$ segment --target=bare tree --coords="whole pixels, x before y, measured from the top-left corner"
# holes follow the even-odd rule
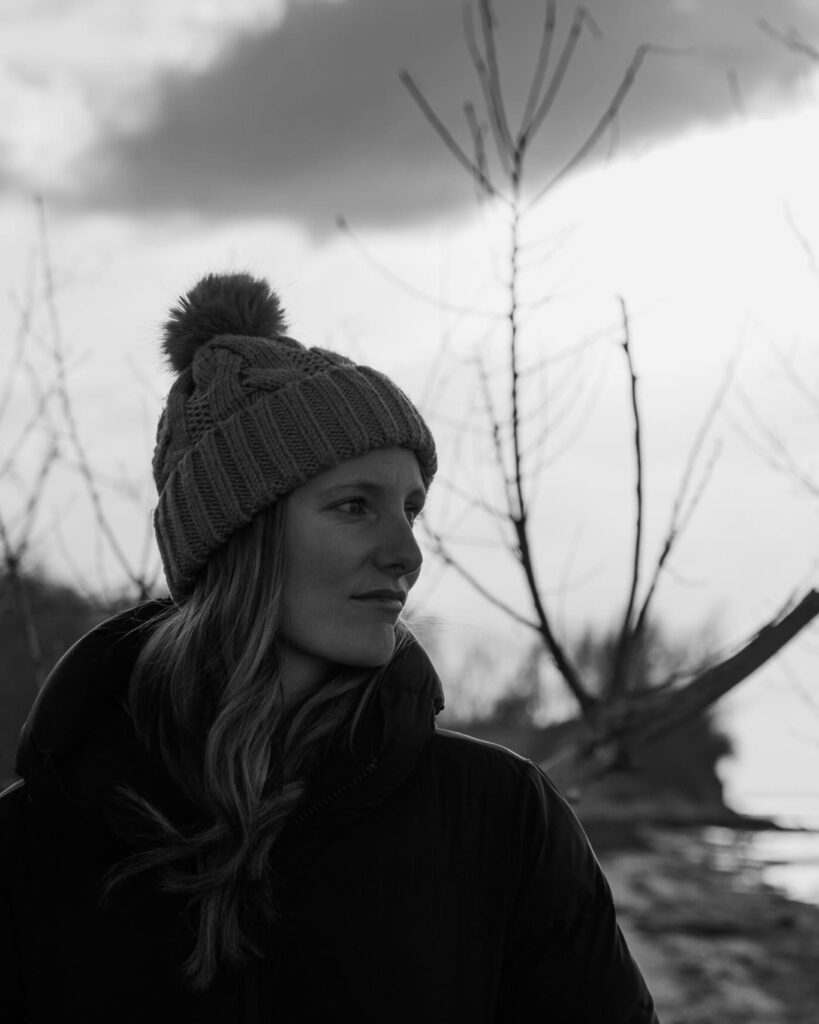
[[[47,667],[43,661],[41,637],[27,586],[35,566],[44,534],[58,532],[60,512],[66,501],[60,489],[66,479],[79,479],[91,511],[92,528],[106,545],[131,588],[130,598],[144,600],[154,589],[159,567],[155,551],[145,547],[137,559],[120,542],[103,493],[107,482],[93,465],[81,436],[71,392],[71,376],[76,360],[67,352],[58,310],[57,291],[43,202],[37,202],[38,241],[24,293],[8,295],[17,315],[17,329],[0,389],[0,427],[5,427],[4,443],[0,451],[0,575],[5,576],[4,601],[11,605],[2,612],[17,615],[28,649],[31,681],[36,688],[42,681]],[[107,603],[99,588],[78,580],[78,585],[102,609]],[[49,499],[59,494],[59,502],[50,501],[51,519],[44,521]],[[110,487],[122,492],[122,482],[109,481]],[[149,525],[148,509],[143,510]]]
[[[731,364],[691,450],[658,559],[644,579],[644,494],[643,429],[626,300],[620,299],[620,347],[627,372],[636,484],[631,570],[609,675],[602,689],[595,689],[577,668],[565,643],[560,640],[540,581],[532,525],[533,494],[542,463],[543,432],[528,444],[524,391],[533,374],[521,362],[521,328],[522,221],[537,204],[588,157],[609,129],[613,128],[647,56],[676,55],[681,51],[650,45],[639,46],[591,129],[546,182],[524,189],[525,173],[533,142],[545,124],[565,80],[583,33],[601,34],[586,7],[578,7],[562,44],[556,47],[557,3],[546,0],[538,54],[518,127],[514,128],[501,83],[495,19],[490,0],[477,0],[477,30],[472,7],[466,9],[465,33],[470,57],[480,83],[485,111],[485,123],[470,103],[464,109],[471,144],[464,147],[440,117],[408,70],[399,76],[423,116],[475,186],[480,197],[506,213],[508,228],[508,262],[506,267],[505,404],[502,410],[493,391],[484,359],[476,355],[474,363],[501,500],[495,503],[477,495],[472,504],[499,524],[525,585],[531,614],[522,614],[506,602],[481,575],[466,567],[452,546],[453,532],[426,528],[434,554],[483,596],[536,634],[580,708],[575,728],[564,731],[565,742],[557,760],[575,762],[577,779],[592,777],[622,762],[627,749],[670,730],[704,711],[773,656],[819,613],[819,594],[814,589],[787,604],[774,618],[760,627],[739,651],[681,681],[675,677],[650,691],[635,689],[631,665],[644,637],[658,581],[714,467],[716,452],[709,458],[694,484],[710,424],[731,378]]]

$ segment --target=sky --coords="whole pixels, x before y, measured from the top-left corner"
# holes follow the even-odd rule
[[[267,276],[281,293],[296,338],[338,349],[390,372],[421,405],[439,439],[441,466],[426,518],[488,589],[525,614],[525,592],[482,507],[502,500],[491,465],[476,357],[480,355],[495,402],[503,406],[509,231],[508,209],[483,197],[432,129],[398,76],[406,70],[464,150],[471,146],[464,101],[481,110],[481,90],[468,54],[461,0],[238,0],[228,5],[209,0],[7,0],[0,12],[0,184],[3,365],[14,367],[0,384],[0,438],[14,458],[0,482],[3,515],[21,538],[32,493],[39,494],[29,554],[57,576],[89,588],[122,584],[123,570],[94,515],[64,411],[48,393],[48,414],[27,434],[39,391],[55,381],[54,330],[58,326],[77,437],[98,481],[100,503],[132,571],[157,565],[146,526],[153,497],[149,468],[155,422],[168,382],[156,340],[167,307],[205,271],[242,268]],[[633,426],[622,342],[626,310],[642,418],[645,485],[644,585],[658,556],[694,440],[708,421],[686,497],[696,505],[658,587],[655,610],[675,636],[708,636],[728,650],[817,580],[817,396],[819,101],[817,93],[819,10],[810,0],[593,0],[562,86],[527,156],[522,191],[520,304],[527,470],[532,477],[537,565],[557,627],[567,635],[621,615],[627,591],[634,518]],[[819,715],[805,694],[819,663],[817,627],[724,703],[722,714],[735,734],[745,793],[794,788],[819,767]],[[491,649],[505,666],[516,658],[522,634],[429,553],[415,608],[441,634]],[[538,0],[496,0],[498,59],[510,124],[520,122],[542,31],[545,5]],[[650,48],[615,121],[580,167],[542,195],[605,111],[641,44]],[[559,1],[549,74],[558,62],[576,8]],[[57,432],[60,455],[41,482],[49,421]]]

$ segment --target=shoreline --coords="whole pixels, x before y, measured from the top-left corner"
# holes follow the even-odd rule
[[[640,846],[605,841],[595,847],[614,894],[620,926],[652,992],[662,1024],[811,1024],[816,1021],[819,1004],[819,906],[792,898],[766,882],[750,869],[718,863],[707,843],[691,829],[652,827],[643,828]],[[590,822],[590,835],[600,831]]]
[[[725,808],[711,814],[699,812],[690,813],[658,814],[654,806],[641,813],[632,808],[622,813],[593,813],[580,815],[580,822],[600,858],[619,850],[643,850],[652,848],[652,835],[657,832],[690,836],[711,828],[727,830],[739,837],[747,833],[796,834],[819,835],[819,828],[782,823],[770,818],[740,814]]]

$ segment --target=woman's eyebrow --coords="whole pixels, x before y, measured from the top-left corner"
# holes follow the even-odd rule
[[[355,490],[373,494],[382,494],[392,490],[390,486],[364,478],[356,478],[328,485],[322,489],[322,494],[329,497],[336,493]],[[422,484],[413,487],[406,496],[416,500],[425,501],[427,492]]]

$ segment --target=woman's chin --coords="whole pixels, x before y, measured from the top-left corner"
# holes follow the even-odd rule
[[[345,649],[337,660],[351,667],[370,668],[380,667],[387,663],[394,653],[396,642],[395,628],[391,626],[366,632],[370,635],[359,637],[355,644],[345,645]]]

